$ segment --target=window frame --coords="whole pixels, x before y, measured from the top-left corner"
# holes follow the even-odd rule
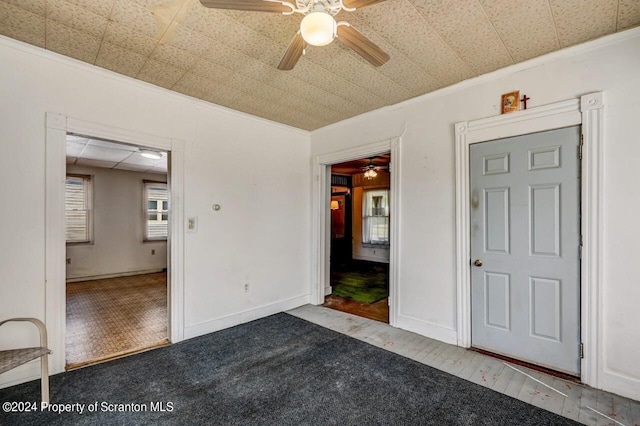
[[[167,241],[169,233],[170,213],[170,200],[169,187],[167,182],[151,180],[147,180],[143,180],[142,203],[143,231],[143,242],[152,242]],[[167,203],[167,210],[153,210],[161,217],[166,214],[167,216],[167,235],[160,237],[150,237],[148,234],[148,226],[149,218],[148,218],[150,211],[149,206],[148,187],[151,185],[163,185],[167,192],[167,200],[156,200],[156,202],[161,201]]]
[[[93,193],[94,191],[93,184],[94,180],[92,175],[81,174],[77,173],[66,173],[65,176],[65,243],[67,246],[82,245],[92,245],[94,242],[94,197]],[[87,213],[86,228],[86,232],[87,240],[79,240],[69,241],[67,238],[67,232],[66,207],[67,192],[66,188],[67,180],[70,178],[79,178],[83,180],[83,186],[86,193],[85,205],[85,209]]]

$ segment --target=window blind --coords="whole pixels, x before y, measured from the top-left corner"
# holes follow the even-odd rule
[[[84,242],[91,242],[90,228],[90,221],[91,217],[90,206],[90,176],[67,176],[65,183],[65,231],[66,241],[71,243]]]

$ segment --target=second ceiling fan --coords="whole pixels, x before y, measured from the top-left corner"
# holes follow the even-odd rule
[[[209,8],[278,13],[285,15],[299,13],[305,16],[301,22],[299,31],[295,35],[277,66],[279,70],[292,70],[299,59],[303,55],[306,45],[323,46],[328,45],[336,38],[357,53],[374,66],[381,66],[389,60],[389,55],[378,46],[345,21],[336,22],[335,17],[342,9],[349,12],[384,1],[385,0],[295,0],[295,5],[291,2],[276,0],[200,0],[202,5]]]

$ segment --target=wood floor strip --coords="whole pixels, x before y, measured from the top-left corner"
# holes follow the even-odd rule
[[[556,378],[553,383],[554,387],[561,390],[567,394],[567,398],[565,398],[561,413],[562,416],[578,421],[580,410],[580,404],[583,387],[581,385],[563,380],[559,378]]]
[[[455,365],[450,369],[449,373],[462,378],[462,373],[465,368],[469,363],[474,356],[476,356],[474,352],[467,349],[461,357],[457,361]]]
[[[474,353],[474,355],[469,361],[469,362],[461,372],[458,376],[467,380],[472,376],[479,367],[483,361],[485,357],[478,353]]]
[[[502,372],[498,378],[493,385],[492,388],[494,390],[501,393],[504,393],[506,389],[513,377],[518,372],[505,366],[504,370]]]
[[[471,381],[481,384],[499,392],[588,425],[633,426],[640,426],[640,402],[602,391],[593,389],[582,384],[519,365],[514,367],[527,375],[507,366],[503,361],[485,354],[452,345],[402,330],[393,328],[386,324],[361,318],[356,321],[351,320],[352,315],[321,307],[307,305],[288,312],[304,319],[362,340]],[[367,321],[374,325],[366,326]]]
[[[66,365],[65,370],[72,370],[90,365],[96,364],[109,361],[115,359],[148,351],[149,350],[169,345],[170,343],[168,339],[164,339],[164,340],[152,345],[114,353],[106,356],[92,359],[82,362],[71,364]]]
[[[600,426],[604,426],[608,425],[610,421],[621,426],[627,426],[622,423],[612,418],[598,410],[593,408],[589,406],[585,407],[598,415],[601,416],[599,417],[597,425]]]
[[[629,426],[631,419],[631,402],[626,398],[624,398],[618,395],[613,395],[613,404],[612,417],[624,424]]]
[[[530,374],[529,374],[521,370],[506,363],[502,363],[506,366],[516,371],[521,374],[522,374],[544,386],[551,390],[560,394],[564,397],[568,396],[563,392],[554,388],[550,385],[546,383],[544,383],[542,375],[538,372],[534,372],[539,376],[535,377],[531,375],[534,373]]]
[[[631,415],[630,423],[634,426],[640,426],[640,402],[636,401],[630,400],[630,417]]]

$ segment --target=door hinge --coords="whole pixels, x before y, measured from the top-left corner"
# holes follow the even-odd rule
[[[579,348],[580,354],[580,359],[584,359],[584,344],[582,343],[580,343],[580,350]]]
[[[582,133],[580,136],[580,143],[578,149],[578,156],[579,160],[582,160],[583,156],[584,137],[584,136]]]

